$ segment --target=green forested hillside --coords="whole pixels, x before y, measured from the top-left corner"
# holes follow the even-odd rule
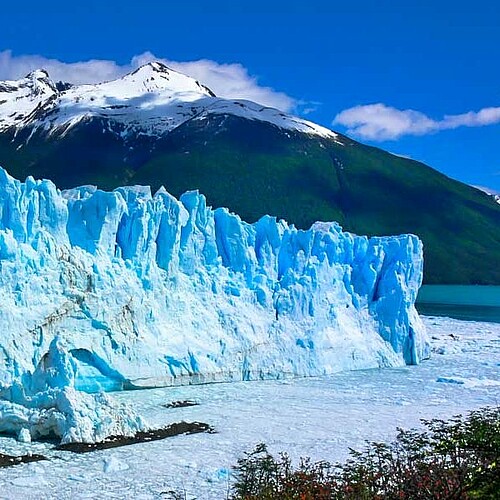
[[[23,178],[28,175],[51,178],[61,189],[91,183],[107,190],[125,184],[149,184],[155,189],[162,185],[176,197],[188,189],[200,189],[212,206],[226,206],[251,223],[266,213],[282,218],[304,229],[317,220],[336,220],[346,229],[358,234],[383,235],[411,232],[420,236],[425,244],[425,283],[500,284],[500,205],[484,193],[452,179],[421,163],[392,155],[379,149],[365,146],[340,135],[338,141],[281,129],[268,123],[223,115],[209,115],[209,119],[189,121],[163,137],[155,138],[139,135],[124,140],[112,130],[114,125],[96,120],[80,125],[62,137],[35,132],[27,142],[29,129],[14,137],[6,133],[0,135],[0,163],[15,177]]]

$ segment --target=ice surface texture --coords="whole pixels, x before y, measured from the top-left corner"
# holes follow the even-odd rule
[[[118,403],[104,393],[90,394],[75,390],[75,379],[77,368],[77,363],[64,347],[63,343],[56,337],[51,343],[48,351],[42,358],[33,374],[27,373],[19,380],[8,386],[0,389],[0,432],[17,436],[19,441],[28,442],[34,439],[57,439],[62,443],[77,442],[92,442],[101,441],[111,436],[123,435],[130,436],[148,427],[145,421],[126,405]]]
[[[178,201],[161,188],[153,197],[147,187],[124,187],[108,193],[89,186],[61,192],[49,180],[19,182],[0,169],[0,388],[19,382],[34,389],[39,378],[39,366],[54,339],[65,346],[65,363],[69,363],[70,382],[58,381],[53,385],[60,391],[97,391],[192,383],[318,375],[343,370],[417,363],[429,352],[425,331],[413,305],[422,279],[422,244],[415,235],[368,239],[345,232],[335,223],[317,223],[307,232],[267,216],[250,225],[224,208],[212,210],[199,192],[187,192]],[[49,390],[44,378],[40,392]]]

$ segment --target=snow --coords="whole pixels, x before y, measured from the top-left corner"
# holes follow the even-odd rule
[[[131,405],[155,427],[182,420],[208,422],[216,428],[217,433],[180,436],[158,441],[79,455],[51,450],[50,445],[42,443],[23,444],[9,438],[0,438],[0,449],[8,453],[43,453],[50,457],[49,461],[20,465],[0,471],[0,498],[94,498],[98,490],[113,498],[166,498],[162,492],[177,490],[188,498],[223,499],[233,478],[231,468],[239,457],[260,442],[266,442],[272,452],[287,451],[295,462],[301,456],[309,456],[314,460],[344,460],[350,447],[361,449],[365,440],[389,440],[395,437],[397,427],[411,428],[420,424],[420,419],[444,418],[488,405],[498,405],[498,386],[438,383],[436,378],[443,377],[500,382],[500,325],[459,321],[446,318],[423,318],[431,338],[432,358],[417,366],[344,372],[333,375],[313,378],[189,386],[124,392],[114,395],[117,399]],[[200,405],[183,408],[167,409],[161,405],[175,400],[194,400]]]
[[[117,80],[98,84],[74,86],[59,92],[44,70],[39,70],[18,81],[0,82],[0,131],[12,128],[18,130],[26,126],[43,129],[50,133],[64,134],[77,124],[92,117],[104,117],[112,120],[119,134],[124,137],[133,132],[157,136],[168,132],[191,119],[202,120],[214,114],[227,114],[270,123],[284,129],[298,131],[338,140],[339,136],[330,130],[313,123],[249,101],[217,98],[212,91],[192,78],[177,72],[158,62],[152,62]]]
[[[48,78],[48,74],[42,70],[38,70],[30,73],[23,79],[15,81],[0,81],[0,131],[13,126],[24,126],[33,112],[39,107],[50,101],[57,95],[57,91],[53,82]]]

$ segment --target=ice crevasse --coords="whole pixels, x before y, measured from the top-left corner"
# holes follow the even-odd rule
[[[226,209],[208,207],[204,196],[193,190],[176,199],[161,188],[153,197],[149,188],[134,186],[107,192],[88,186],[60,192],[50,180],[15,180],[0,168],[0,399],[21,405],[47,391],[96,393],[100,391],[181,384],[329,374],[341,370],[415,364],[428,355],[428,341],[414,304],[423,276],[422,242],[414,235],[369,238],[344,232],[338,224],[317,222],[308,230],[301,230],[267,215],[250,225]]]

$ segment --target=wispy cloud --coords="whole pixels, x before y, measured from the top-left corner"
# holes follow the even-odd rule
[[[55,59],[50,59],[37,55],[28,55],[14,56],[10,50],[0,52],[0,80],[21,78],[31,71],[37,69],[44,69],[48,71],[54,81],[63,81],[77,84],[86,83],[95,83],[114,79],[124,74],[133,68],[133,59],[130,65],[122,66],[117,65],[114,61],[104,60],[91,60],[83,62],[69,63],[65,63]]]
[[[476,112],[472,111],[466,113],[454,115],[445,115],[441,120],[435,120],[420,112],[412,109],[400,110],[381,103],[362,105],[353,107],[340,112],[335,118],[332,124],[347,127],[347,133],[360,138],[375,141],[395,140],[405,135],[423,135],[447,129],[453,129],[464,126],[469,127],[477,127],[500,123],[500,107],[494,107],[484,108]]]
[[[161,61],[173,69],[193,77],[213,90],[217,96],[228,98],[248,99],[264,105],[274,107],[284,111],[294,111],[301,103],[284,93],[277,91],[270,87],[260,85],[257,77],[250,75],[247,69],[239,63],[227,64],[221,64],[211,60],[204,59],[195,61],[181,62],[160,58],[149,52],[134,56],[129,63],[121,65],[111,60],[91,60],[73,63],[68,63],[38,55],[26,55],[14,56],[10,50],[0,52],[0,80],[21,78],[34,69],[44,68],[48,72],[53,80],[62,81],[78,84],[87,83],[97,83],[118,78],[142,65],[154,60]]]

